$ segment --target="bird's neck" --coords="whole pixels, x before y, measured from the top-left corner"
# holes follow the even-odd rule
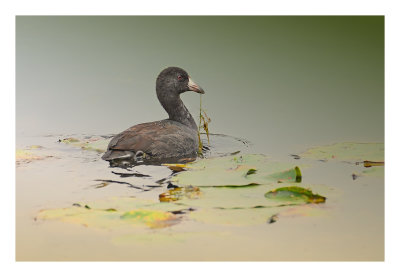
[[[158,93],[158,98],[161,104],[168,114],[170,120],[176,121],[185,125],[192,129],[197,129],[197,126],[192,116],[184,104],[179,95],[173,94],[174,93],[168,94],[170,93],[162,95],[166,97],[161,97]],[[168,95],[167,97],[164,95]]]

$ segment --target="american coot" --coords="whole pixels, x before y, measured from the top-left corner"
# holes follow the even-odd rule
[[[156,90],[157,96],[161,104],[168,114],[169,118],[164,120],[140,124],[133,126],[114,137],[110,142],[106,152],[101,158],[110,162],[111,166],[125,166],[128,164],[134,164],[142,162],[147,163],[175,162],[195,159],[197,155],[198,145],[198,136],[196,123],[188,110],[180,98],[180,94],[186,91],[194,91],[198,93],[204,94],[203,89],[193,82],[186,71],[177,67],[168,67],[161,72],[158,77],[156,83]]]

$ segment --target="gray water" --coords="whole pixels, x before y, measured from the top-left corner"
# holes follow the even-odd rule
[[[203,106],[212,120],[209,131],[245,138],[257,145],[262,152],[270,153],[339,141],[383,141],[384,135],[384,17],[16,17],[16,105],[17,135],[70,133],[113,134],[139,123],[167,118],[155,95],[155,80],[159,72],[169,66],[183,67],[206,92],[203,98]],[[199,95],[187,91],[182,98],[194,116],[198,114]]]
[[[20,17],[16,18],[16,113],[17,149],[38,144],[44,146],[43,151],[57,157],[17,166],[17,260],[383,260],[384,218],[383,179],[362,178],[352,181],[351,174],[357,169],[355,165],[335,163],[304,162],[303,178],[305,183],[320,183],[332,187],[334,192],[325,205],[332,215],[327,218],[296,218],[265,226],[235,228],[209,226],[186,222],[162,231],[164,235],[199,232],[196,239],[173,245],[142,244],[117,246],[111,242],[112,234],[58,223],[38,223],[33,220],[40,210],[68,206],[79,200],[87,201],[109,196],[133,195],[132,189],[122,184],[95,190],[95,179],[116,178],[99,154],[60,145],[56,140],[66,137],[116,134],[135,124],[162,119],[167,117],[155,95],[155,80],[159,72],[167,66],[181,66],[207,92],[202,98],[202,105],[212,120],[209,126],[211,132],[233,136],[251,142],[245,151],[265,154],[276,159],[293,162],[292,154],[297,154],[313,146],[347,141],[366,142],[384,142],[384,17]],[[196,120],[199,112],[199,95],[187,91],[182,98]],[[141,195],[146,198],[156,198],[166,188],[159,188]],[[228,144],[220,143],[216,150]]]

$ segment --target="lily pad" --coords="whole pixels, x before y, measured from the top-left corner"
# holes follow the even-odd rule
[[[120,218],[125,221],[136,224],[144,224],[151,228],[161,228],[170,226],[177,223],[178,217],[172,213],[163,211],[151,210],[138,209],[136,210],[128,211],[121,215]]]
[[[300,157],[321,160],[353,161],[362,161],[366,160],[373,161],[384,161],[384,143],[365,143],[345,142],[343,143],[337,143],[330,145],[314,147],[309,149],[305,152],[299,155],[302,156]]]
[[[215,187],[202,189],[203,193],[199,199],[183,199],[176,202],[183,205],[189,205],[196,208],[196,212],[190,213],[189,217],[197,221],[210,224],[234,225],[240,226],[266,224],[277,219],[279,215],[286,216],[295,215],[308,216],[325,215],[317,211],[313,211],[315,207],[313,203],[323,203],[326,198],[320,195],[314,194],[309,190],[304,188],[296,187],[279,188],[270,191],[289,192],[289,195],[279,193],[273,196],[268,193],[264,196],[265,190],[269,185],[260,185],[260,186],[249,188],[231,189]],[[303,206],[310,206],[310,208],[302,209]]]
[[[65,138],[60,141],[67,144],[72,143],[78,143],[80,142],[79,139],[74,138],[70,137],[71,138]]]
[[[301,179],[301,173],[299,168],[287,163],[282,163],[271,161],[264,155],[256,154],[248,154],[244,155],[240,155],[220,157],[205,159],[201,159],[188,165],[189,170],[179,173],[170,180],[182,185],[189,185],[197,187],[226,186],[243,186],[251,184],[264,184],[280,182],[299,182]]]
[[[48,158],[53,156],[47,156],[39,155],[30,150],[22,149],[16,149],[16,163],[19,164],[24,163],[28,163],[37,160],[42,160]],[[28,149],[41,149],[39,148],[32,148],[28,147]]]
[[[251,175],[256,173],[258,171],[255,169],[249,169],[246,174],[245,176]]]
[[[321,196],[317,194],[313,194],[311,190],[296,186],[291,186],[289,187],[283,187],[272,190],[266,193],[265,197],[269,199],[276,200],[280,202],[287,203],[323,203],[326,201],[326,197]]]
[[[242,209],[265,205],[269,204],[267,200],[263,196],[266,190],[266,187],[272,187],[268,185],[260,185],[256,186],[242,187],[239,189],[235,189],[223,187],[201,187],[201,194],[195,198],[191,198],[183,197],[176,200],[176,203],[182,205],[195,208],[220,209]],[[276,203],[269,203],[276,207]]]
[[[325,216],[329,216],[327,207],[316,204],[309,204],[307,205],[299,205],[290,207],[281,212],[278,216],[281,217],[312,217]]]
[[[50,209],[40,211],[37,217],[40,220],[56,220],[74,224],[103,229],[112,229],[135,226],[139,227],[154,228],[161,228],[170,226],[179,223],[180,217],[169,211],[175,211],[182,208],[179,206],[167,203],[161,203],[152,201],[133,198],[114,198],[110,199],[97,201],[87,204],[74,203],[70,208]]]
[[[26,161],[42,159],[44,158],[36,155],[35,155],[31,152],[27,150],[16,149],[16,160],[19,161],[25,160]]]
[[[43,149],[43,146],[39,145],[31,145],[25,148],[26,149]]]
[[[109,143],[110,139],[105,139],[101,137],[92,137],[88,139],[84,139],[80,140],[81,139],[70,137],[72,138],[67,138],[60,140],[60,142],[77,147],[82,148],[80,149],[86,150],[95,151],[100,153],[105,152]]]
[[[201,187],[201,194],[197,194],[196,197],[187,197],[175,198],[174,203],[198,209],[198,208],[223,209],[241,209],[264,208],[269,208],[273,207],[297,205],[307,203],[306,201],[294,201],[294,199],[289,199],[292,201],[287,201],[287,199],[269,198],[265,197],[266,192],[271,191],[278,190],[278,185],[290,185],[290,183],[285,183],[281,184],[269,184],[253,186],[245,186],[238,188],[234,187],[230,188],[224,187]],[[296,187],[300,190],[311,191],[307,189],[311,188],[320,193],[328,194],[330,192],[328,187],[321,185],[304,185],[306,188]]]
[[[166,166],[170,169],[175,172],[180,172],[186,170],[187,166],[186,164],[162,164],[162,166]]]
[[[173,188],[159,195],[159,198],[160,202],[171,202],[179,200],[183,198],[196,199],[200,197],[201,193],[200,189],[196,187],[192,187],[190,186],[188,187],[179,187]]]
[[[326,208],[326,207],[316,204],[305,204],[303,205],[298,205],[286,208],[277,214],[272,215],[268,220],[269,225],[270,224],[274,223],[283,218],[309,217],[314,217],[329,216],[328,212]]]
[[[384,162],[367,161],[366,161],[363,162],[364,166],[365,167],[380,166],[384,166]]]
[[[202,223],[218,225],[228,225],[241,226],[258,225],[265,224],[271,216],[280,212],[288,207],[273,207],[271,208],[263,208],[241,209],[202,209],[191,214],[188,216],[192,219]]]
[[[384,167],[371,167],[373,168],[369,168],[362,171],[361,174],[363,176],[372,177],[383,178],[384,176]]]
[[[101,139],[100,139],[96,141],[87,141],[80,147],[85,150],[95,151],[101,153],[105,152],[109,143],[109,140]]]

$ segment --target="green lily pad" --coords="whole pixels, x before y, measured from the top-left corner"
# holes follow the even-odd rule
[[[246,176],[253,174],[254,174],[258,171],[255,169],[249,169],[246,174]]]
[[[313,194],[311,190],[296,186],[292,186],[288,187],[283,187],[272,190],[266,193],[265,196],[266,198],[279,201],[281,203],[323,203],[326,201],[326,197],[321,196],[317,194]]]
[[[185,198],[177,199],[174,203],[192,208],[196,211],[188,215],[191,219],[205,223],[243,226],[247,225],[262,224],[267,223],[269,218],[275,214],[285,212],[286,210],[295,206],[304,205],[313,201],[307,201],[301,198],[301,202],[291,198],[289,199],[267,198],[264,196],[266,191],[273,190],[274,186],[281,185],[276,183],[274,184],[269,184],[253,186],[246,186],[235,189],[224,187],[202,187],[200,196],[196,198]],[[329,189],[325,186],[319,185],[306,185],[318,191],[328,193]],[[318,202],[317,197],[312,194],[308,198],[315,199],[314,202]],[[303,189],[304,191],[309,192],[309,190]]]
[[[280,182],[299,182],[301,179],[301,173],[299,168],[287,163],[282,163],[270,161],[266,156],[258,154],[248,154],[244,155],[239,155],[202,159],[189,164],[188,163],[187,170],[178,174],[171,179],[172,181],[185,186],[189,185],[197,187],[227,186],[231,187],[236,186],[243,186],[251,184],[264,184]]]
[[[345,142],[343,143],[337,143],[330,145],[314,147],[299,155],[302,157],[321,160],[327,160],[350,161],[362,161],[366,160],[373,161],[384,161],[384,143],[363,143]]]
[[[200,208],[221,209],[248,209],[260,207],[273,207],[289,205],[296,205],[305,203],[309,203],[305,201],[287,201],[287,199],[269,198],[265,197],[266,192],[270,191],[279,190],[278,185],[290,185],[290,183],[285,183],[281,184],[269,184],[253,186],[244,186],[239,188],[231,187],[233,188],[221,187],[201,187],[201,193],[196,195],[196,197],[184,197],[175,199],[175,204],[191,207],[196,209]],[[309,192],[308,187],[320,193],[326,194],[331,193],[328,187],[323,185],[310,185],[301,184],[308,188],[297,188]]]

